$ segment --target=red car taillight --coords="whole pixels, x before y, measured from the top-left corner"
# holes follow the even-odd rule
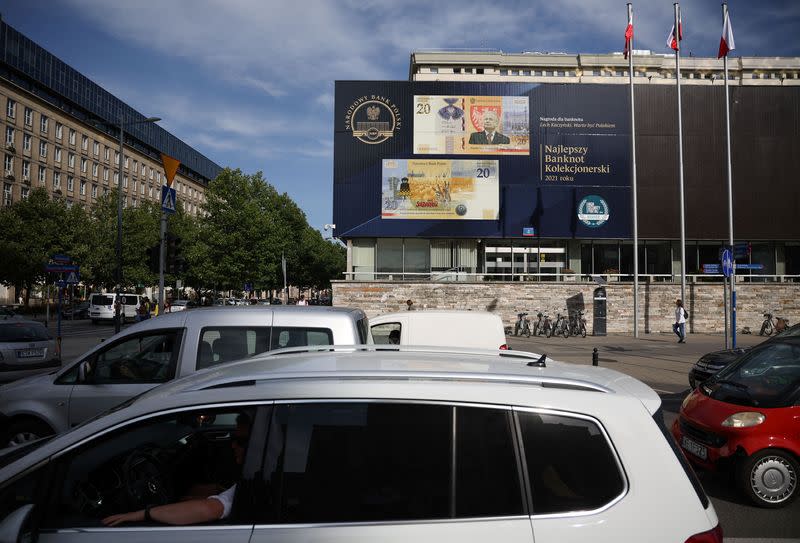
[[[508,345],[506,344],[504,344],[499,347],[500,350],[508,350]]]
[[[714,529],[691,536],[685,543],[723,543],[723,534],[721,526],[718,524]]]

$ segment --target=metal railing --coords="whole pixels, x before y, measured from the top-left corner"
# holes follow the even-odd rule
[[[633,282],[633,274],[604,274],[550,273],[465,272],[459,266],[442,271],[422,272],[376,272],[370,271],[342,272],[346,281],[374,281],[378,282],[395,281],[465,282],[520,282],[533,281],[595,283],[598,277],[610,283],[619,282]],[[795,274],[761,275],[748,275],[743,274],[735,276],[738,283],[773,283],[800,282],[800,275]],[[679,283],[681,278],[679,274],[639,274],[639,281],[644,283],[669,282]],[[724,276],[720,274],[687,274],[687,282],[692,283],[722,283]]]

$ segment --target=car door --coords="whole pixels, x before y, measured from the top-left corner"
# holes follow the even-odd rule
[[[106,347],[94,353],[88,358],[70,394],[68,411],[69,427],[74,426],[128,399],[174,378],[176,366],[181,351],[183,332],[181,328],[149,330],[138,334],[125,336],[111,343]]]

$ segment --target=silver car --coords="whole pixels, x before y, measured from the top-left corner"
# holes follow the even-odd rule
[[[347,349],[325,345],[324,352],[272,354],[208,370],[156,388],[124,407],[44,443],[28,443],[0,458],[0,537],[0,541],[92,542],[352,542],[567,543],[622,541],[722,543],[716,512],[663,426],[658,395],[643,383],[607,368],[561,364],[516,351],[448,352],[395,346],[396,353],[369,346]]]
[[[299,346],[336,344],[351,345],[371,342],[367,318],[363,311],[349,308],[252,306],[246,308],[230,307],[208,308],[166,314],[137,323],[95,347],[60,371],[21,380],[0,387],[0,445],[15,445],[31,439],[65,431],[96,415],[156,386],[202,369],[241,359],[274,349]]]
[[[61,367],[61,360],[57,348],[56,342],[46,327],[40,322],[15,318],[0,320],[0,381],[10,381],[48,371]]]

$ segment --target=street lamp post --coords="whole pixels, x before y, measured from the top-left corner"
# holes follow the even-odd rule
[[[117,200],[117,227],[116,250],[116,265],[115,314],[115,333],[119,333],[121,326],[121,301],[120,297],[121,293],[122,273],[122,221],[123,201],[122,184],[124,173],[123,167],[124,161],[124,127],[130,125],[161,121],[160,117],[150,117],[142,120],[134,121],[124,121],[121,116],[117,125],[119,128],[119,157],[118,168],[119,170],[117,187],[118,191]]]

